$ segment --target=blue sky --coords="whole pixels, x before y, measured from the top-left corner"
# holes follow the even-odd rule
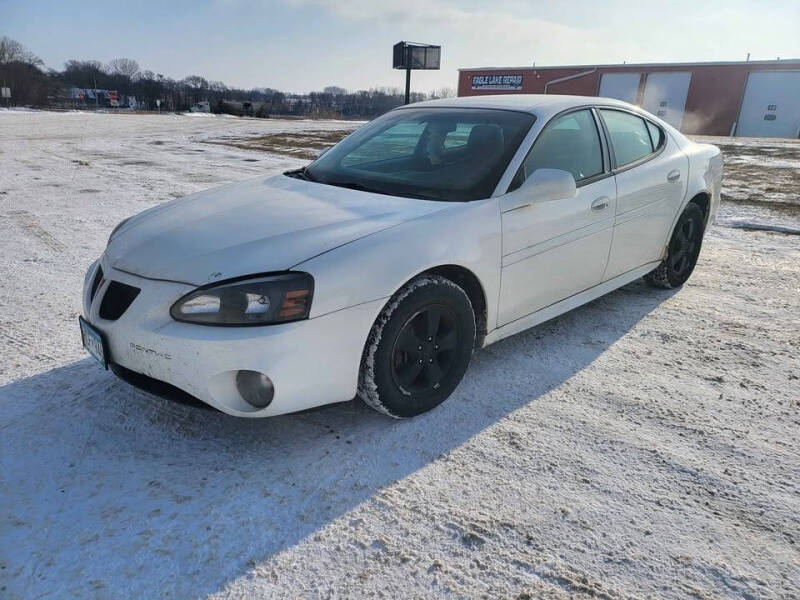
[[[391,70],[391,45],[400,39],[442,44],[442,71],[413,73],[412,86],[419,91],[456,86],[457,68],[476,66],[540,65],[709,60],[743,60],[749,51],[754,59],[800,57],[800,1],[687,0],[589,1],[538,2],[514,0],[397,0],[389,3],[378,0],[193,0],[98,2],[42,0],[0,0],[0,34],[17,39],[41,57],[49,67],[60,69],[69,58],[107,60],[117,57],[135,58],[142,67],[179,79],[191,73],[243,87],[272,87],[299,93],[335,84],[350,89],[404,85],[404,73]]]

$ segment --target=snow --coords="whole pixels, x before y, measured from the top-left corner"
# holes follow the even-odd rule
[[[218,118],[224,118],[237,119],[240,118],[233,115],[223,114],[216,114],[204,112],[184,112],[179,114],[184,117],[195,117]]]
[[[354,402],[268,420],[248,421],[166,402],[130,388],[97,366],[81,348],[77,324],[83,275],[117,221],[155,204],[218,184],[302,165],[296,159],[203,142],[227,136],[345,128],[343,122],[192,118],[176,115],[122,115],[8,111],[0,121],[0,445],[0,594],[3,598],[56,597],[459,597],[570,598],[795,597],[800,579],[800,460],[798,456],[800,247],[795,236],[725,226],[726,220],[747,219],[776,227],[796,227],[798,189],[757,181],[759,195],[724,202],[721,224],[709,230],[697,270],[683,290],[654,290],[639,281],[544,325],[477,352],[462,384],[443,406],[413,421],[395,421]],[[774,148],[774,141],[737,141],[728,146],[726,197],[747,193],[747,173],[737,171],[731,156]]]
[[[751,230],[771,231],[790,235],[800,235],[800,229],[766,223],[752,221],[744,219],[733,219],[726,225],[729,227]]]

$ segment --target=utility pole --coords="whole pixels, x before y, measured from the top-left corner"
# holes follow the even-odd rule
[[[93,76],[94,88],[94,93],[96,104],[96,110],[99,110],[99,101],[97,91],[96,76]]]

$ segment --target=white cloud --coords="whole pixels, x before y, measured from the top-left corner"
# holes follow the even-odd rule
[[[587,57],[596,57],[603,60],[624,60],[636,46],[630,42],[593,29],[571,26],[532,16],[529,4],[499,0],[486,8],[467,8],[463,3],[440,0],[406,0],[402,3],[362,0],[286,0],[292,6],[317,6],[342,19],[368,22],[374,27],[390,28],[394,30],[419,32],[410,40],[435,43],[450,42],[444,48],[445,56],[459,61],[450,67],[460,67],[493,64],[509,65],[513,64],[526,65],[535,60],[540,63],[588,62]],[[419,35],[428,35],[433,39],[419,39]]]

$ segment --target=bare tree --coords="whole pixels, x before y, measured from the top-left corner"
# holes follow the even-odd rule
[[[190,75],[183,79],[183,83],[187,86],[192,88],[201,89],[208,89],[209,85],[208,81],[204,78],[200,76],[196,75]]]
[[[75,87],[88,88],[102,87],[107,83],[108,75],[103,69],[103,65],[99,61],[91,60],[82,61],[78,60],[68,60],[65,64],[65,68],[62,74],[63,79]]]
[[[432,91],[429,95],[431,99],[446,98],[450,98],[456,96],[455,91],[451,88],[447,87],[443,87]]]
[[[0,64],[4,64],[14,62],[18,62],[34,66],[39,66],[43,65],[43,61],[20,43],[10,38],[4,36],[0,38]]]
[[[54,91],[51,79],[41,71],[40,67],[43,63],[41,59],[15,40],[2,36],[0,40],[0,82],[2,86],[12,88],[12,98],[5,100],[4,104],[40,105],[46,102],[47,96]]]
[[[106,70],[109,74],[124,76],[135,82],[140,76],[140,68],[138,63],[136,60],[127,58],[115,58],[106,65]]]

